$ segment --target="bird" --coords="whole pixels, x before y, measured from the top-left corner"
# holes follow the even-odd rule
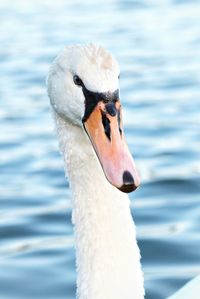
[[[63,156],[65,170],[73,194],[72,207],[72,221],[74,228],[74,232],[76,256],[77,288],[77,299],[144,299],[145,295],[143,273],[141,265],[141,256],[137,242],[135,225],[131,214],[128,193],[136,190],[140,185],[140,177],[126,141],[123,126],[122,106],[120,96],[119,80],[120,76],[120,67],[113,55],[101,46],[91,43],[92,44],[66,46],[54,60],[50,68],[47,80],[47,90],[52,110],[58,137],[60,151]],[[171,297],[171,299],[195,299],[194,295],[187,297]]]

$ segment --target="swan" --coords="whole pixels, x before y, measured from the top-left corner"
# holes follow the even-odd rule
[[[56,58],[50,68],[47,83],[47,89],[55,121],[60,150],[63,156],[65,170],[68,176],[73,195],[72,220],[74,227],[76,254],[77,286],[77,298],[82,299],[144,299],[145,294],[143,276],[140,259],[140,252],[137,244],[135,226],[130,211],[128,193],[137,189],[140,184],[140,179],[133,159],[130,153],[125,139],[122,122],[122,109],[119,94],[119,79],[120,71],[118,63],[110,53],[100,46],[89,44],[81,45],[67,46]],[[198,297],[179,297],[194,299]]]

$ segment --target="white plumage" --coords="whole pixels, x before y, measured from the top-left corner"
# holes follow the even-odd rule
[[[51,67],[48,79],[48,92],[54,113],[60,148],[63,154],[66,170],[68,174],[73,195],[73,210],[72,219],[74,226],[76,249],[77,279],[77,295],[79,299],[144,299],[143,276],[140,263],[140,255],[136,239],[135,226],[131,216],[128,196],[110,184],[107,180],[89,138],[83,128],[82,119],[85,109],[85,99],[82,89],[73,83],[73,76],[78,75],[84,83],[88,90],[99,93],[112,92],[119,88],[118,84],[119,66],[115,59],[104,48],[89,44],[85,46],[76,46],[66,47],[55,60]],[[177,299],[181,298],[196,299],[193,295],[186,297],[174,297],[170,299]]]

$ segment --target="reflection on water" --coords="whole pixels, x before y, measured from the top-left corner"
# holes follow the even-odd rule
[[[94,41],[103,45],[116,55],[121,65],[121,96],[124,107],[124,119],[128,142],[135,157],[142,176],[143,184],[139,191],[131,195],[132,202],[131,206],[138,229],[138,241],[141,249],[147,299],[162,299],[173,292],[189,279],[200,273],[199,197],[200,185],[200,168],[199,161],[200,135],[199,130],[200,84],[200,22],[199,13],[200,5],[198,1],[167,0],[135,1],[72,1],[13,1],[0,1],[1,34],[0,41],[2,46],[0,50],[1,95],[0,118],[1,125],[0,144],[0,165],[1,169],[0,186],[0,297],[5,299],[46,298],[50,299],[75,298],[75,268],[71,216],[70,189],[64,177],[63,164],[58,152],[57,144],[45,89],[45,79],[50,63],[61,48],[66,44]]]

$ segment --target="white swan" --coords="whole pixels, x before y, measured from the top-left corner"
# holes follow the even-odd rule
[[[48,79],[48,93],[54,112],[60,147],[65,163],[74,197],[72,220],[74,227],[76,250],[77,276],[77,298],[82,299],[144,299],[143,276],[140,263],[140,255],[136,239],[134,223],[131,216],[128,196],[123,192],[130,192],[137,188],[140,182],[134,163],[125,141],[122,125],[121,105],[119,99],[119,66],[115,59],[103,48],[91,44],[84,46],[76,46],[66,47],[55,60],[51,67]],[[180,297],[194,299],[198,297]]]

